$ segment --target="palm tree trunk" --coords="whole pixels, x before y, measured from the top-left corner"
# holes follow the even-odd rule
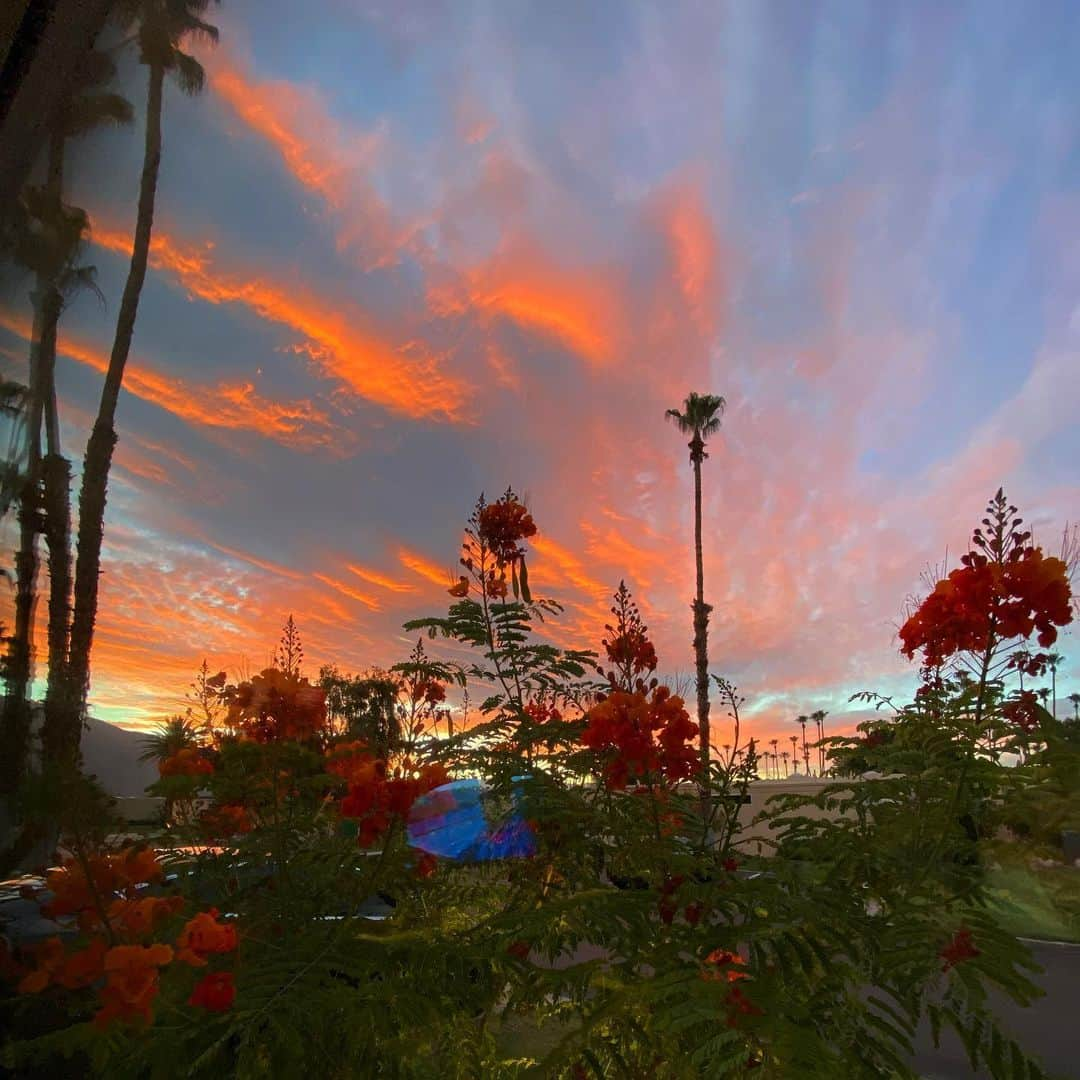
[[[1051,665],[1052,689],[1052,714],[1056,720],[1056,662]]]
[[[2,731],[4,751],[0,788],[7,795],[18,789],[26,769],[31,721],[29,694],[32,678],[33,645],[39,563],[38,550],[41,510],[41,435],[44,406],[43,375],[43,355],[55,350],[56,328],[61,308],[61,296],[51,284],[39,277],[34,294],[35,309],[30,359],[27,471],[20,494],[18,512],[20,544],[16,557],[16,591],[13,632],[10,644],[7,671],[7,688]]]
[[[77,761],[82,719],[90,680],[90,658],[97,611],[100,565],[108,476],[116,440],[114,421],[121,384],[133,337],[139,301],[147,269],[161,152],[161,123],[164,68],[153,64],[149,70],[144,159],[131,263],[118,314],[117,327],[97,417],[86,449],[79,501],[79,525],[74,591],[74,607],[62,709],[43,730],[43,746],[50,759],[58,764]]]
[[[693,619],[696,674],[697,708],[699,731],[699,749],[701,760],[701,789],[703,804],[708,797],[710,753],[710,740],[707,635],[708,616],[711,609],[705,604],[703,590],[702,507],[701,482],[701,467],[703,455],[703,442],[696,434],[691,444],[691,455],[694,471],[694,494],[696,585]]]

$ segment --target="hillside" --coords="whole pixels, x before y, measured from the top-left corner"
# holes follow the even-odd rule
[[[90,719],[83,734],[82,747],[85,770],[99,779],[106,791],[115,796],[138,796],[144,794],[146,786],[157,779],[157,770],[152,762],[139,762],[138,757],[142,749],[142,735],[99,720]]]

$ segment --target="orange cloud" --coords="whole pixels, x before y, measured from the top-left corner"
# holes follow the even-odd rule
[[[328,414],[309,401],[275,402],[260,395],[250,383],[200,386],[154,371],[140,356],[131,361],[125,371],[123,387],[126,391],[163,409],[195,426],[252,432],[299,449],[322,449],[341,452],[349,445],[348,435],[335,429]],[[104,374],[110,357],[102,350],[66,332],[61,336],[58,352]],[[0,326],[29,340],[31,333],[29,321],[6,312],[0,312]]]
[[[377,599],[369,594],[363,593],[342,582],[320,573],[313,573],[312,576],[317,580],[325,584],[341,594],[363,604],[371,610],[376,611],[380,610],[382,606]]]
[[[347,314],[297,287],[278,285],[260,278],[247,278],[223,269],[211,260],[212,245],[199,248],[184,244],[159,228],[151,243],[151,266],[172,274],[191,295],[213,304],[237,303],[246,306],[263,318],[286,326],[304,336],[315,346],[307,351],[323,370],[359,397],[411,417],[464,422],[464,407],[471,388],[441,371],[431,355],[409,356],[406,347],[395,347],[382,340],[372,329],[362,327],[362,318],[355,312]],[[99,227],[93,233],[94,242],[105,249],[130,255],[131,241],[125,232]]]
[[[448,587],[454,579],[448,569],[432,562],[419,554],[402,547],[397,550],[397,557],[403,565],[427,580],[444,588]]]
[[[555,266],[538,252],[522,250],[468,276],[468,302],[471,307],[490,316],[508,318],[527,328],[554,338],[595,366],[604,367],[617,360],[619,337],[619,304],[610,283],[598,273]]]
[[[417,592],[416,587],[410,584],[397,581],[378,572],[349,562],[347,569],[363,580],[396,593],[408,593]]]

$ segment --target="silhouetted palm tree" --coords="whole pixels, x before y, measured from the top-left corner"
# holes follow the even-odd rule
[[[1047,665],[1050,669],[1052,682],[1052,707],[1051,712],[1056,718],[1056,676],[1057,668],[1064,658],[1061,654],[1054,653],[1047,654]]]
[[[196,747],[199,743],[199,731],[197,725],[187,718],[176,716],[160,724],[149,734],[142,738],[143,749],[139,756],[140,761],[163,762],[181,750]]]
[[[73,615],[65,685],[66,707],[57,721],[43,729],[44,752],[57,762],[73,761],[77,756],[82,712],[89,687],[91,649],[96,619],[102,542],[108,475],[117,438],[114,425],[117,402],[132,341],[140,296],[147,269],[161,155],[161,129],[164,76],[172,72],[183,92],[196,95],[205,84],[204,68],[180,47],[190,35],[216,42],[218,30],[200,18],[210,6],[210,0],[126,0],[120,5],[127,20],[136,24],[140,59],[148,68],[144,157],[131,262],[118,313],[115,337],[96,419],[85,454],[79,502],[79,522]]]
[[[824,736],[824,719],[828,715],[826,711],[822,710],[817,710],[811,716],[816,725],[818,737],[819,761],[819,773],[824,776],[825,768],[825,749],[822,743]]]
[[[1080,721],[1080,693],[1070,693],[1068,700],[1074,705],[1074,719]]]
[[[699,747],[702,765],[702,791],[704,796],[708,783],[710,747],[707,634],[708,617],[711,607],[705,603],[703,582],[701,469],[702,462],[708,456],[705,452],[706,440],[720,429],[722,414],[726,404],[723,397],[715,395],[690,393],[683,403],[682,411],[669,408],[664,415],[685,434],[690,434],[690,460],[694,474],[694,503],[696,592],[693,607],[694,642],[696,670],[697,707],[699,730]]]
[[[89,222],[85,212],[63,202],[65,148],[68,138],[83,135],[106,123],[122,123],[131,119],[131,107],[123,97],[101,90],[115,75],[115,65],[106,54],[90,51],[72,77],[72,96],[63,102],[48,140],[48,157],[44,184],[28,188],[23,194],[13,254],[17,262],[34,274],[33,306],[26,427],[26,470],[19,501],[20,544],[16,558],[17,582],[14,631],[9,643],[3,739],[5,748],[4,788],[18,783],[25,764],[30,719],[28,697],[33,674],[32,655],[39,561],[37,536],[44,531],[49,547],[50,592],[48,645],[50,677],[64,666],[70,586],[69,522],[70,518],[69,467],[60,455],[55,375],[58,323],[69,297],[83,287],[94,288],[94,269],[78,264]],[[46,454],[41,453],[42,427],[46,433]]]
[[[810,776],[809,755],[809,750],[806,735],[806,726],[810,719],[808,715],[800,715],[796,718],[796,722],[800,724],[802,729],[802,748],[804,764],[806,775]]]
[[[786,779],[790,774],[790,766],[791,754],[786,750],[781,753],[781,757],[784,763],[784,774]]]
[[[794,764],[795,771],[797,774],[798,750],[798,735],[792,735],[789,737],[792,744],[792,757]]]

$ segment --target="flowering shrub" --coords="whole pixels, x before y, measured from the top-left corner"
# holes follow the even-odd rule
[[[1021,521],[1000,490],[987,508],[988,535],[976,528],[972,543],[973,549],[961,558],[962,566],[943,579],[899,630],[904,652],[909,658],[922,651],[927,667],[937,667],[961,652],[991,657],[998,644],[1037,635],[1039,644],[1046,649],[1056,641],[1059,628],[1072,622],[1071,595],[1067,567],[1062,560],[1044,555],[1041,549],[1030,544],[1031,534],[1020,529]],[[1041,669],[1037,661],[1033,670]]]
[[[161,990],[161,970],[177,960],[203,967],[206,954],[232,952],[238,947],[236,927],[220,927],[215,921],[216,912],[200,913],[187,923],[173,945],[157,940],[186,904],[183,896],[142,895],[142,891],[162,878],[163,870],[155,854],[149,848],[129,848],[115,853],[84,855],[68,859],[61,868],[49,873],[46,884],[53,898],[41,904],[42,913],[50,918],[75,921],[83,933],[75,943],[55,936],[24,950],[26,963],[17,987],[20,994],[41,994],[53,987],[69,992],[96,989],[98,1007],[91,1020],[95,1028],[106,1029],[116,1024],[149,1024],[153,1018],[153,1005]]]
[[[0,950],[0,969],[17,989],[11,1030],[32,1035],[6,1047],[13,1068],[57,1070],[57,1053],[80,1053],[98,1075],[297,1075],[323,1065],[336,1075],[420,1077],[602,1076],[810,1078],[911,1075],[911,1035],[921,1017],[959,1032],[975,1066],[998,1078],[1042,1075],[996,1027],[984,1004],[987,982],[1028,1003],[1027,951],[989,915],[980,867],[980,838],[997,823],[1008,784],[995,741],[1007,726],[996,670],[966,681],[938,663],[973,646],[996,654],[1062,625],[1058,569],[1022,539],[988,535],[964,574],[925,607],[903,641],[931,663],[917,698],[848,743],[846,760],[881,768],[882,781],[838,781],[818,798],[785,797],[768,808],[770,860],[744,840],[740,810],[756,766],[753,742],[739,753],[739,696],[729,681],[715,680],[734,727],[731,753],[711,763],[711,806],[698,795],[697,730],[680,699],[655,679],[658,657],[627,588],[620,586],[603,644],[606,672],[591,651],[558,649],[535,630],[561,608],[529,590],[526,563],[536,523],[514,493],[479,503],[468,522],[449,612],[405,625],[451,645],[452,661],[429,656],[421,644],[386,676],[394,727],[380,714],[370,736],[328,722],[322,692],[297,674],[299,649],[245,684],[216,687],[228,711],[209,748],[163,761],[163,779],[208,790],[213,804],[201,818],[169,830],[178,893],[163,895],[162,862],[148,849],[111,853],[87,848],[49,877],[52,914],[82,926],[79,942],[47,941],[36,950]],[[459,859],[435,858],[408,845],[417,799],[451,779],[477,779],[490,843]],[[530,833],[529,856],[484,862],[515,829]],[[454,733],[446,716],[455,687],[470,691],[470,711]],[[425,825],[454,829],[461,809],[449,800]],[[522,1047],[521,1024],[544,1028],[543,1050]],[[73,1025],[53,1031],[62,1002]],[[1053,735],[1040,712],[1037,735]]]

